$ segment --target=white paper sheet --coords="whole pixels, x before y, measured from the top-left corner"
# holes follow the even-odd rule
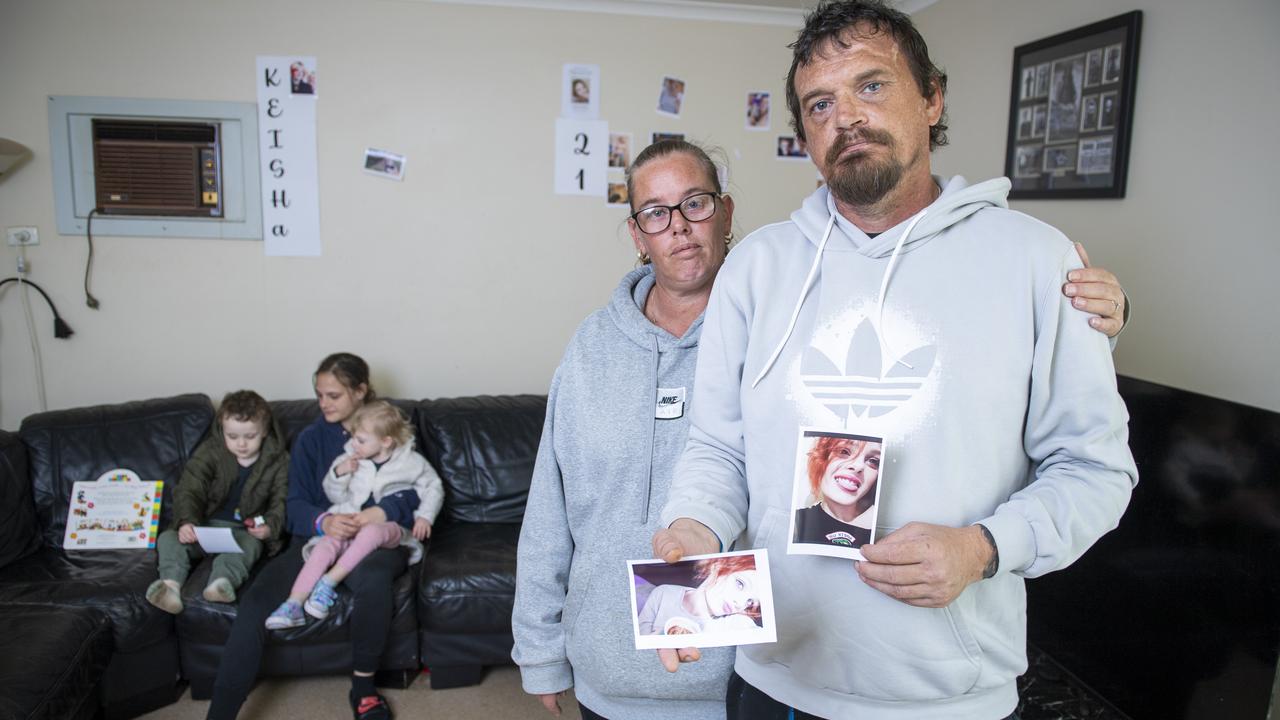
[[[582,195],[598,198],[607,196],[607,163],[609,151],[608,121],[582,121],[564,118],[556,120],[555,157],[555,175],[554,189],[557,194]]]
[[[221,527],[197,527],[194,528],[201,548],[207,553],[243,553],[241,549],[234,539],[231,528]]]

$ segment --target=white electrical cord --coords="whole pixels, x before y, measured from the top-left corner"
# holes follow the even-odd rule
[[[36,377],[36,387],[39,405],[41,412],[47,411],[47,402],[41,355],[32,312],[29,300],[29,290],[25,281],[27,270],[25,252],[19,247],[19,263],[18,282],[31,345],[33,361]]]

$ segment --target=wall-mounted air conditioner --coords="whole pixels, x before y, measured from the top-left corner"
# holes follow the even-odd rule
[[[92,235],[262,239],[262,226],[256,104],[246,103],[89,97],[49,96],[50,151],[58,232],[67,236],[86,233],[92,212]]]
[[[104,215],[158,215],[180,217],[219,217],[223,215],[220,166],[219,125],[215,123],[167,122],[109,119],[93,119],[93,152],[97,206]]]

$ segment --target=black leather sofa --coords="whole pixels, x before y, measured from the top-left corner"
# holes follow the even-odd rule
[[[0,718],[90,718],[97,712],[99,680],[107,668],[112,648],[111,628],[107,615],[98,609],[19,603],[0,604],[0,636],[5,643],[0,660]],[[29,483],[10,480],[27,478],[27,453],[17,434],[0,431],[0,540],[0,571],[39,551],[40,540]]]
[[[1027,582],[1030,669],[1020,680],[1022,720],[1089,718],[1100,720],[1261,720],[1280,717],[1280,499],[1280,413],[1123,376],[1117,381],[1130,413],[1130,443],[1141,477],[1120,524],[1071,567]]]
[[[176,700],[178,687],[178,648],[172,617],[145,602],[145,588],[157,577],[155,551],[64,551],[61,545],[73,482],[94,480],[105,470],[128,466],[144,477],[164,480],[166,501],[189,455],[212,422],[213,408],[205,395],[186,395],[168,399],[43,413],[26,418],[20,430],[21,447],[13,452],[25,455],[26,472],[11,464],[4,467],[6,492],[17,496],[13,510],[26,537],[7,537],[3,554],[14,557],[0,569],[0,606],[6,614],[35,617],[37,608],[63,616],[56,625],[65,628],[63,638],[35,642],[44,652],[66,653],[61,641],[95,622],[106,621],[110,651],[109,659],[99,676],[87,671],[73,674],[96,684],[97,703],[107,718],[130,717]],[[0,635],[3,655],[31,651],[8,634]],[[100,648],[85,648],[85,659],[99,655]],[[29,502],[20,496],[29,490]]]
[[[60,549],[71,485],[119,466],[166,482],[161,523],[167,522],[172,490],[188,457],[212,424],[213,406],[203,394],[43,413],[25,419],[19,434],[0,433],[0,658],[0,718],[130,718],[176,700],[182,679],[190,682],[194,698],[208,697],[236,606],[206,602],[200,594],[210,570],[208,560],[195,569],[183,590],[185,611],[175,618],[147,604],[144,590],[156,577],[156,556],[153,550],[69,552]],[[395,614],[379,677],[380,684],[406,686],[426,663],[431,669],[434,688],[478,683],[483,666],[510,663],[510,619],[515,583],[515,547],[545,410],[545,398],[538,395],[395,402],[414,420],[420,446],[446,482],[446,503],[423,561],[395,581]],[[272,634],[263,658],[263,675],[343,674],[350,669],[349,596],[340,592],[339,605],[326,621]],[[314,400],[272,402],[272,409],[290,441],[319,414]]]
[[[544,396],[522,395],[499,397],[479,397],[426,401],[417,406],[417,426],[422,450],[441,475],[446,487],[446,501],[423,563],[417,603],[421,660],[431,671],[431,686],[439,689],[479,683],[483,666],[509,664],[512,645],[511,617],[514,601],[517,542],[546,409]]]

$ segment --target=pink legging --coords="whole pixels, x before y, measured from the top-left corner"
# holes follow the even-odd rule
[[[401,541],[402,531],[398,523],[387,522],[364,525],[353,538],[344,540],[324,535],[313,548],[291,590],[290,596],[309,594],[322,575],[335,565],[339,565],[349,573],[362,560],[376,549],[397,547]]]

